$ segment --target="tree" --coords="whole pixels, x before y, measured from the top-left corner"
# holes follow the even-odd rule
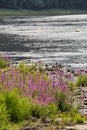
[[[16,8],[17,8],[17,0],[13,0],[13,7]]]
[[[17,7],[19,8],[23,8],[24,6],[24,1],[26,0],[17,0]]]
[[[44,8],[44,1],[42,0],[25,0],[24,3],[24,8],[29,9],[40,9]]]

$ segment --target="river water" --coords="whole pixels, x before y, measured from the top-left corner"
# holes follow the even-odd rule
[[[40,60],[41,61],[50,65],[55,64],[56,62],[59,64],[68,65],[72,67],[73,68],[83,68],[87,69],[87,15],[85,14],[80,15],[79,13],[79,15],[75,15],[57,16],[49,16],[29,17],[0,17],[0,52],[4,54],[8,54],[10,58],[11,57],[12,57],[14,61],[19,61],[25,59],[30,61],[34,61],[36,62]]]

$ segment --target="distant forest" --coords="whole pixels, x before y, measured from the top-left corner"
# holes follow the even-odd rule
[[[0,0],[0,8],[13,9],[25,9],[34,10],[49,9],[85,9],[83,10],[87,9],[87,0]]]

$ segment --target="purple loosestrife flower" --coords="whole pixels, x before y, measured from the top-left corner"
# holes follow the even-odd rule
[[[83,103],[84,99],[85,101],[86,96],[84,93],[81,99]]]
[[[4,81],[5,77],[5,73],[3,72],[2,71],[0,78],[2,82]]]
[[[7,61],[9,61],[9,57],[10,56],[6,55],[2,57],[4,58],[3,59]]]
[[[69,89],[67,85],[66,80],[71,80],[71,78],[68,74],[64,73],[62,69],[58,70],[58,72],[53,71],[46,79],[45,77],[42,73],[36,72],[33,74],[25,75],[18,70],[17,68],[13,68],[12,70],[5,72],[7,73],[3,72],[4,73],[0,74],[0,84],[3,84],[3,88],[9,89],[7,90],[9,91],[13,91],[11,90],[15,88],[15,87],[19,90],[21,90],[22,94],[30,99],[32,99],[32,101],[42,105],[48,105],[46,104],[54,102],[54,96],[57,90],[61,93],[64,93],[65,95],[70,94],[69,91]],[[71,98],[70,96],[68,101],[70,102]]]
[[[83,74],[85,74],[85,70],[77,69],[75,72],[75,73],[77,76]]]
[[[54,97],[52,96],[47,98],[47,102],[50,103],[54,102]]]

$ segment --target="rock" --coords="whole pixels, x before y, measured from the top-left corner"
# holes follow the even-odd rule
[[[38,118],[36,117],[32,117],[32,121],[35,122],[37,122]]]
[[[21,129],[22,130],[39,130],[39,128],[37,127],[33,127],[27,126]]]

